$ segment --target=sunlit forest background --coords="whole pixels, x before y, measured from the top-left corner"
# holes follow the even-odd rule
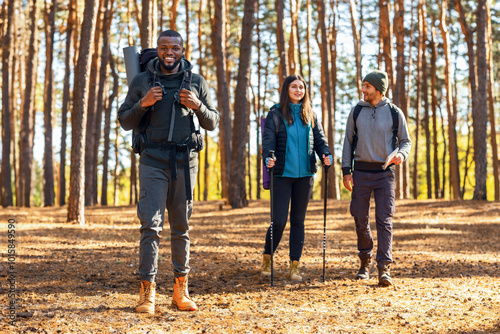
[[[468,200],[499,201],[498,138],[500,84],[499,19],[500,6],[496,0],[436,0],[289,0],[182,0],[84,0],[73,1],[5,0],[1,3],[0,27],[2,100],[1,177],[1,201],[3,206],[68,206],[68,220],[84,221],[84,206],[133,204],[138,200],[137,157],[131,150],[131,132],[122,131],[117,120],[117,111],[128,89],[123,54],[123,47],[135,45],[140,48],[155,47],[158,34],[165,29],[175,29],[184,36],[186,58],[194,64],[194,71],[205,77],[221,117],[218,129],[204,134],[206,147],[199,155],[199,171],[194,198],[199,201],[224,200],[234,208],[246,206],[251,199],[269,198],[269,192],[262,189],[261,131],[260,120],[277,101],[280,84],[290,73],[300,73],[307,81],[314,108],[323,125],[336,162],[328,175],[328,198],[347,199],[350,195],[341,185],[340,157],[347,116],[353,106],[361,97],[361,80],[373,69],[388,71],[390,81],[387,96],[401,108],[407,118],[413,144],[412,152],[407,162],[397,168],[397,198]],[[317,174],[314,198],[320,199],[325,181],[321,172]]]

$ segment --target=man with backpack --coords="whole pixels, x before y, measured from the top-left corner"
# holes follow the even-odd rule
[[[364,76],[362,89],[364,100],[360,100],[350,113],[347,121],[343,148],[342,163],[343,181],[344,185],[352,194],[350,210],[355,222],[357,236],[358,254],[362,264],[355,279],[369,279],[373,266],[377,265],[379,280],[378,284],[382,286],[389,286],[393,284],[390,275],[390,265],[393,261],[392,253],[393,227],[392,218],[395,212],[395,165],[399,165],[408,158],[412,143],[410,139],[405,117],[399,108],[394,105],[384,96],[387,90],[388,82],[387,73],[379,71],[374,71]],[[375,202],[375,214],[378,242],[376,256],[376,261],[372,261],[373,245],[373,239],[370,228],[369,219],[370,199],[373,191]]]
[[[163,228],[165,209],[167,209],[170,228],[171,252],[174,276],[174,282],[172,304],[180,310],[191,311],[197,310],[197,305],[189,298],[188,289],[189,257],[190,252],[189,221],[193,208],[192,195],[196,180],[198,151],[202,149],[202,138],[195,126],[194,117],[198,120],[200,126],[208,130],[214,130],[218,124],[219,115],[211,100],[208,85],[200,75],[192,73],[192,65],[184,56],[183,38],[177,31],[167,30],[160,34],[157,41],[158,56],[147,63],[146,71],[136,75],[130,85],[125,101],[119,109],[118,116],[122,129],[133,130],[133,151],[140,154],[139,167],[140,194],[137,209],[138,217],[141,222],[139,253],[139,270],[141,281],[139,303],[135,311],[143,313],[154,313],[156,284],[154,279],[157,272],[160,234]]]

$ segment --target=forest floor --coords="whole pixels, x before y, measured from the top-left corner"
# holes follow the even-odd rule
[[[270,287],[270,279],[261,277],[259,273],[265,232],[269,222],[269,201],[251,201],[248,208],[231,210],[217,202],[196,202],[191,223],[191,256],[190,294],[200,309],[196,312],[180,312],[170,306],[173,282],[170,258],[169,232],[167,227],[161,239],[156,311],[154,315],[136,314],[134,310],[138,299],[139,281],[137,269],[139,232],[135,206],[86,208],[86,227],[65,223],[66,208],[3,209],[0,213],[1,253],[0,333],[341,333],[500,333],[500,203],[398,200],[394,228],[394,263],[392,271],[394,287],[378,287],[376,277],[364,282],[353,280],[359,266],[353,220],[348,211],[349,201],[328,201],[326,255],[326,282],[322,280],[323,256],[323,201],[311,201],[306,219],[306,238],[302,260],[303,283],[292,283],[286,279],[288,263],[288,227],[276,254],[274,287]],[[15,243],[16,257],[12,262],[17,297],[9,299],[9,269],[7,228],[9,219],[16,219]],[[17,319],[15,328],[9,322],[9,302],[15,303]]]

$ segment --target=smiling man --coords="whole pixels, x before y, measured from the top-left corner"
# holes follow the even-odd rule
[[[356,279],[369,279],[372,267],[376,264],[372,261],[373,249],[373,241],[369,221],[370,197],[374,193],[376,226],[378,240],[377,244],[376,260],[379,276],[379,285],[386,286],[392,285],[392,280],[390,276],[390,266],[393,261],[392,253],[393,227],[392,218],[395,212],[395,166],[400,164],[407,159],[412,145],[409,135],[406,120],[401,110],[394,105],[384,96],[387,90],[388,82],[387,73],[379,71],[374,71],[364,76],[362,92],[364,100],[360,100],[350,113],[346,125],[342,159],[343,182],[345,187],[352,192],[350,211],[355,221],[358,248],[361,264]],[[388,168],[383,168],[385,161],[393,152],[397,153],[390,159]]]
[[[157,41],[158,57],[148,62],[146,71],[138,74],[131,82],[125,101],[119,109],[118,116],[122,128],[126,130],[134,130],[134,150],[140,154],[139,170],[140,194],[137,209],[138,217],[141,221],[139,253],[139,270],[141,281],[139,303],[135,311],[143,313],[154,313],[156,288],[155,277],[158,271],[158,258],[160,234],[163,228],[166,208],[168,213],[174,281],[172,304],[180,310],[189,311],[197,310],[197,305],[189,298],[188,290],[189,256],[190,252],[189,221],[193,207],[192,194],[196,182],[198,153],[202,146],[200,139],[199,132],[195,127],[194,116],[198,119],[200,126],[208,130],[214,130],[218,124],[219,115],[211,100],[207,83],[200,75],[192,73],[192,64],[184,58],[183,38],[177,31],[167,30],[160,34]]]

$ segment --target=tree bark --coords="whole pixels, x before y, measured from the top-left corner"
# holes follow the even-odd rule
[[[493,162],[494,194],[494,200],[498,202],[500,198],[499,162],[498,153],[497,136],[494,103],[495,103],[494,84],[494,76],[493,69],[494,65],[493,58],[492,32],[491,15],[491,3],[487,0],[486,4],[487,18],[486,16],[487,27],[487,38],[488,54],[487,52],[488,60],[488,104],[490,128],[490,135],[492,154]]]
[[[435,27],[432,27],[431,52],[431,85],[432,111],[433,151],[433,164],[434,186],[434,195],[436,199],[441,198],[441,186],[439,172],[438,144],[437,139],[437,109],[438,105],[437,96],[436,86],[437,76],[437,68],[436,64],[437,60],[437,49],[435,39],[436,41],[436,32]]]
[[[308,75],[308,88],[311,101],[313,98],[313,85],[312,66],[311,57],[312,59],[311,47],[310,43],[311,39],[311,29],[312,25],[311,20],[311,0],[306,0],[307,15],[307,19],[306,42],[307,53]]]
[[[117,95],[118,83],[118,75],[115,68],[113,57],[110,50],[109,36],[111,23],[112,21],[114,0],[105,0],[105,7],[103,37],[103,43],[101,55],[100,84],[98,97],[99,98],[97,111],[105,109],[104,130],[104,143],[102,164],[103,164],[101,196],[101,205],[107,205],[108,170],[109,148],[110,141],[109,136],[110,132],[111,112],[112,104]],[[105,103],[105,95],[104,90],[105,84],[108,65],[108,61],[110,63],[110,67],[113,78],[113,93],[108,97],[107,106]],[[100,139],[100,127],[96,138],[96,142],[99,143]],[[98,150],[94,151],[96,159],[95,163],[97,166],[97,160]]]
[[[404,0],[395,0],[394,32],[396,37],[396,48],[397,52],[396,67],[396,83],[393,92],[393,102],[402,109],[404,116],[408,115],[406,100],[406,95],[405,84],[406,80],[405,63],[405,39],[404,18],[405,14],[404,5]],[[399,198],[405,198],[405,192],[404,181],[405,171],[408,167],[408,162],[406,161],[396,167],[397,176],[396,180],[398,191],[397,193]]]
[[[415,128],[414,153],[413,170],[412,177],[413,185],[412,183],[413,198],[418,200],[419,190],[418,175],[419,157],[420,120],[420,116],[422,104],[422,67],[423,63],[422,60],[425,41],[424,30],[424,22],[425,18],[424,13],[425,0],[419,0],[418,9],[418,35],[417,58],[417,74],[416,95],[415,118],[416,127]]]
[[[187,60],[191,59],[191,50],[192,48],[190,38],[190,12],[189,14],[190,8],[190,2],[189,0],[185,0],[185,5],[186,19],[185,23],[186,29],[185,35],[186,33],[185,50],[185,56]]]
[[[143,0],[142,3],[141,17],[140,30],[141,45],[142,49],[146,48],[151,47],[152,43],[153,33],[151,30],[151,26],[150,22],[151,18],[151,4],[150,2],[154,0]]]
[[[388,75],[388,88],[386,94],[387,97],[394,87],[393,77],[394,77],[393,63],[392,50],[394,49],[392,39],[393,34],[392,29],[392,25],[390,19],[390,2],[387,0],[379,0],[380,12],[380,17],[379,21],[382,41],[383,41],[383,57],[385,65],[385,70]]]
[[[298,15],[300,3],[300,0],[290,0],[290,12],[291,22],[290,37],[288,47],[288,73],[298,73],[298,42],[297,44],[298,36],[297,34],[298,30]]]
[[[61,141],[60,160],[59,183],[59,205],[64,206],[66,203],[66,149],[67,127],[67,119],[68,111],[70,108],[70,87],[71,65],[71,52],[73,41],[73,33],[76,22],[76,4],[70,0],[69,5],[69,9],[66,34],[65,65],[65,71],[63,93],[62,112]]]
[[[85,192],[85,206],[92,206],[96,204],[97,192],[96,173],[97,175],[97,165],[94,164],[96,160],[95,158],[96,146],[99,144],[95,142],[97,124],[101,113],[97,110],[99,85],[100,43],[100,39],[103,28],[102,24],[103,22],[101,14],[104,2],[104,0],[99,0],[94,37],[93,49],[92,54],[90,80],[89,87],[88,106],[86,132],[86,136],[85,171]]]
[[[318,0],[317,3],[318,11],[319,27],[321,30],[321,45],[320,45],[322,73],[322,85],[324,85],[324,93],[321,97],[325,100],[326,114],[323,110],[323,127],[328,136],[328,142],[333,159],[335,162],[335,153],[333,149],[334,143],[335,120],[334,119],[332,97],[332,91],[330,79],[330,56],[328,38],[328,33],[325,22],[326,16],[326,10],[324,0]],[[331,181],[330,188],[334,193],[327,194],[328,197],[338,199],[338,193],[335,186]],[[335,164],[331,164],[332,169],[331,173],[336,175]],[[323,173],[323,180],[326,175]]]
[[[329,38],[330,54],[331,74],[330,78],[331,84],[332,111],[327,114],[331,117],[330,128],[327,133],[329,146],[332,153],[333,161],[331,166],[332,172],[328,174],[328,183],[329,187],[328,192],[331,198],[340,199],[340,191],[337,173],[336,172],[336,168],[337,168],[334,148],[335,144],[335,119],[337,95],[336,96],[337,88],[337,68],[336,64],[337,58],[337,38],[338,28],[336,24],[337,22],[337,15],[335,6],[338,6],[338,1],[334,0],[329,4],[331,5],[332,19],[332,24],[330,28]]]
[[[248,90],[248,85],[250,78],[250,71],[253,29],[255,22],[255,18],[256,0],[245,0],[240,46],[240,55],[236,89],[235,94],[235,100],[238,104],[240,110],[234,114],[234,128],[232,132],[232,143],[230,173],[229,200],[232,208],[240,208],[248,206],[248,200],[246,196],[245,177],[245,147],[247,142],[249,131],[250,116]]]
[[[90,71],[90,60],[97,14],[96,0],[85,0],[85,6],[80,36],[79,56],[75,71],[73,102],[73,110],[71,119],[72,129],[71,171],[70,174],[70,194],[68,204],[68,214],[67,218],[68,222],[75,222],[81,225],[85,225],[84,206],[84,165],[86,128],[88,99],[88,86]]]
[[[178,11],[178,8],[179,0],[172,0],[172,4],[170,8],[169,14],[170,18],[169,23],[169,29],[176,30],[176,23]]]
[[[2,207],[13,206],[13,198],[11,182],[11,165],[10,161],[11,149],[11,136],[10,119],[11,115],[9,86],[11,72],[12,68],[10,66],[12,57],[10,52],[12,37],[12,27],[10,23],[12,22],[14,15],[14,4],[15,0],[8,0],[7,7],[7,18],[6,31],[3,40],[2,71],[2,154],[1,170],[2,202]]]
[[[358,26],[359,26],[358,17],[355,0],[350,0],[351,25],[353,38],[356,69],[356,79],[355,81],[358,94],[358,99],[362,99],[362,65],[361,60],[362,62],[361,47],[361,37],[360,32]]]
[[[226,10],[224,0],[213,0],[214,6],[214,16],[212,20],[212,52],[216,66],[217,88],[217,93],[218,109],[220,113],[219,134],[219,148],[221,157],[220,161],[221,165],[221,183],[222,197],[227,199],[228,195],[229,168],[231,153],[231,121],[230,112],[229,93],[226,76],[226,47],[225,14]]]
[[[484,80],[478,80],[477,95],[478,95],[477,106],[472,110],[473,122],[474,155],[475,169],[475,186],[473,199],[478,200],[487,200],[487,194],[486,184],[487,178],[487,124],[488,117],[487,84],[488,73],[487,58],[487,41],[486,4],[487,0],[478,0],[477,15],[477,70],[478,78],[484,78]]]
[[[450,159],[449,163],[450,169],[450,184],[452,193],[452,197],[455,201],[461,199],[460,190],[460,181],[458,155],[457,137],[455,125],[456,125],[456,115],[452,105],[452,90],[450,76],[450,57],[449,36],[449,32],[446,21],[447,5],[447,1],[441,1],[440,24],[440,28],[443,40],[443,49],[445,57],[445,76],[446,98],[446,103],[448,115],[448,127],[449,149],[449,155]]]
[[[432,194],[431,157],[430,153],[431,153],[430,145],[431,141],[430,135],[429,120],[429,99],[428,92],[429,88],[428,81],[427,49],[428,34],[427,25],[427,20],[426,8],[424,4],[422,13],[423,23],[423,27],[422,64],[422,95],[424,111],[424,115],[422,125],[424,128],[426,148],[426,171],[427,193],[427,198],[430,199],[432,198]]]
[[[262,131],[261,126],[261,75],[262,71],[261,56],[261,42],[260,23],[261,23],[259,6],[257,4],[257,11],[256,34],[257,42],[256,40],[257,54],[257,92],[255,112],[256,116],[256,145],[257,149],[256,160],[256,181],[257,179],[256,198],[261,200],[261,189],[262,167],[262,161],[261,132]]]
[[[285,44],[284,23],[284,0],[275,0],[275,8],[277,15],[277,23],[276,30],[278,53],[280,61],[279,68],[279,78],[280,88],[285,78],[288,76],[288,62]]]
[[[33,160],[34,123],[35,91],[37,80],[37,59],[39,47],[38,35],[39,31],[36,23],[38,18],[38,9],[37,0],[32,0],[30,3],[30,21],[29,19],[30,31],[28,55],[26,59],[26,88],[24,94],[23,112],[21,117],[20,136],[20,147],[19,151],[20,155],[19,163],[20,167],[19,175],[20,187],[19,185],[18,206],[30,207]]]
[[[53,105],[54,101],[53,96],[53,72],[52,68],[54,44],[55,24],[55,14],[57,6],[57,0],[51,0],[53,2],[45,1],[44,13],[45,29],[45,51],[46,59],[44,87],[44,137],[45,141],[44,156],[44,206],[54,206],[55,202],[54,183],[54,167],[53,160],[52,137],[52,123]]]

